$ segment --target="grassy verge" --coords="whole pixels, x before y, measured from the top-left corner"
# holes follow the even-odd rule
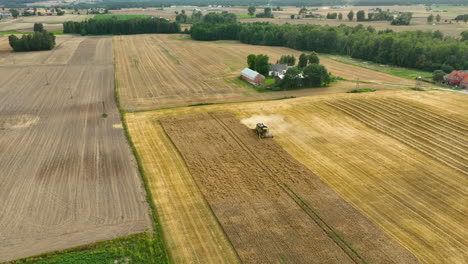
[[[370,88],[361,88],[359,89],[353,89],[346,92],[349,93],[357,93],[370,92],[374,92],[377,90]]]
[[[100,20],[102,19],[106,19],[115,17],[118,20],[126,20],[136,18],[146,18],[150,16],[146,15],[123,15],[105,14],[99,14],[94,16],[94,19]]]
[[[415,79],[419,76],[423,77],[423,81],[432,82],[432,73],[427,71],[419,70],[388,65],[384,65],[368,61],[357,59],[352,58],[348,56],[340,55],[319,54],[323,57],[329,59],[343,63],[368,69],[393,75],[404,78],[412,80],[417,80]]]
[[[153,227],[153,237],[151,240],[152,248],[149,252],[145,251],[140,254],[149,254],[151,257],[151,262],[135,262],[138,263],[156,263],[160,264],[169,263],[169,259],[167,250],[165,245],[163,232],[160,223],[159,218],[152,194],[149,185],[149,181],[147,177],[141,162],[141,159],[135,147],[130,134],[128,128],[125,118],[125,111],[121,105],[120,100],[120,96],[118,86],[118,81],[115,75],[114,78],[114,84],[115,98],[118,109],[120,113],[121,121],[123,126],[124,132],[132,152],[135,158],[139,172],[143,182],[146,193],[146,199],[150,207],[152,217]]]
[[[151,236],[149,232],[132,235],[111,240],[98,242],[67,249],[63,250],[50,252],[14,261],[6,262],[6,264],[34,263],[39,264],[60,264],[64,263],[83,264],[100,264],[107,263],[111,264],[130,263],[161,263],[159,262],[152,262],[152,256],[150,253],[154,247]]]

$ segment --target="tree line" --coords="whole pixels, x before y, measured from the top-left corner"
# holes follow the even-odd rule
[[[187,15],[185,9],[180,12],[176,11],[176,21],[180,23],[185,23],[189,24],[201,22],[212,23],[230,23],[235,22],[237,21],[237,17],[235,14],[224,11],[221,13],[210,12],[204,16],[203,15],[200,11],[193,10],[191,15],[190,17]]]
[[[68,21],[63,23],[64,33],[75,33],[83,35],[89,35],[87,34],[95,35],[112,34],[116,35],[123,34],[132,34],[155,33],[176,33],[180,32],[180,25],[176,22],[171,22],[163,18],[140,18],[138,17],[126,20],[119,20],[114,17],[101,19],[91,19],[80,22]]]
[[[42,24],[36,23],[34,26],[34,34],[25,34],[20,38],[14,35],[9,35],[9,43],[13,50],[18,52],[29,51],[50,50],[54,48],[56,43],[55,42],[55,35],[45,30],[44,29]]]
[[[367,27],[360,25],[353,27],[342,25],[338,27],[300,24],[296,25],[287,24],[279,25],[264,23],[227,23],[223,24],[207,23],[199,23],[192,26],[190,33],[192,38],[196,40],[238,40],[243,43],[256,45],[283,46],[299,50],[348,55],[355,58],[381,63],[427,70],[432,71],[441,69],[447,72],[455,69],[468,68],[468,42],[452,37],[446,37],[439,31],[431,32],[413,31],[395,32],[391,30],[377,31],[371,26]]]

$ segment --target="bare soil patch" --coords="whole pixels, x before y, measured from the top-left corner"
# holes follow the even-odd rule
[[[120,123],[120,117],[114,101],[114,73],[112,61],[111,37],[81,37],[67,36],[60,39],[57,48],[51,51],[22,53],[13,53],[2,49],[0,56],[0,180],[0,235],[0,262],[113,238],[143,231],[151,227],[143,186],[137,172],[136,164],[129,148],[122,129],[114,126]],[[87,57],[87,62],[76,59],[83,56]],[[103,111],[108,114],[107,118],[102,117]]]
[[[231,113],[210,113],[200,115],[169,118],[160,121],[163,127],[182,155],[193,177],[244,263],[259,263],[284,261],[298,263],[321,263],[328,261],[343,263],[361,263],[366,261],[372,263],[417,263],[416,258],[341,198],[315,175],[287,153],[273,140],[261,140],[256,137],[252,130],[241,124]]]

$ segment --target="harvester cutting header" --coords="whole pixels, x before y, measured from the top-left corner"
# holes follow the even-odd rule
[[[256,128],[254,129],[256,134],[261,138],[273,138],[273,135],[270,134],[269,129],[265,124],[261,123],[257,123]]]

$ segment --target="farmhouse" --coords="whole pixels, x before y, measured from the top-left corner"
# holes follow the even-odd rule
[[[462,88],[468,89],[468,73],[465,73],[464,77],[460,82],[459,87]]]
[[[261,74],[248,68],[246,68],[241,71],[241,78],[250,83],[254,85],[257,85],[265,83],[265,77]]]
[[[451,73],[444,76],[444,81],[448,84],[453,86],[457,86],[461,88],[468,88],[468,71],[452,71]]]

